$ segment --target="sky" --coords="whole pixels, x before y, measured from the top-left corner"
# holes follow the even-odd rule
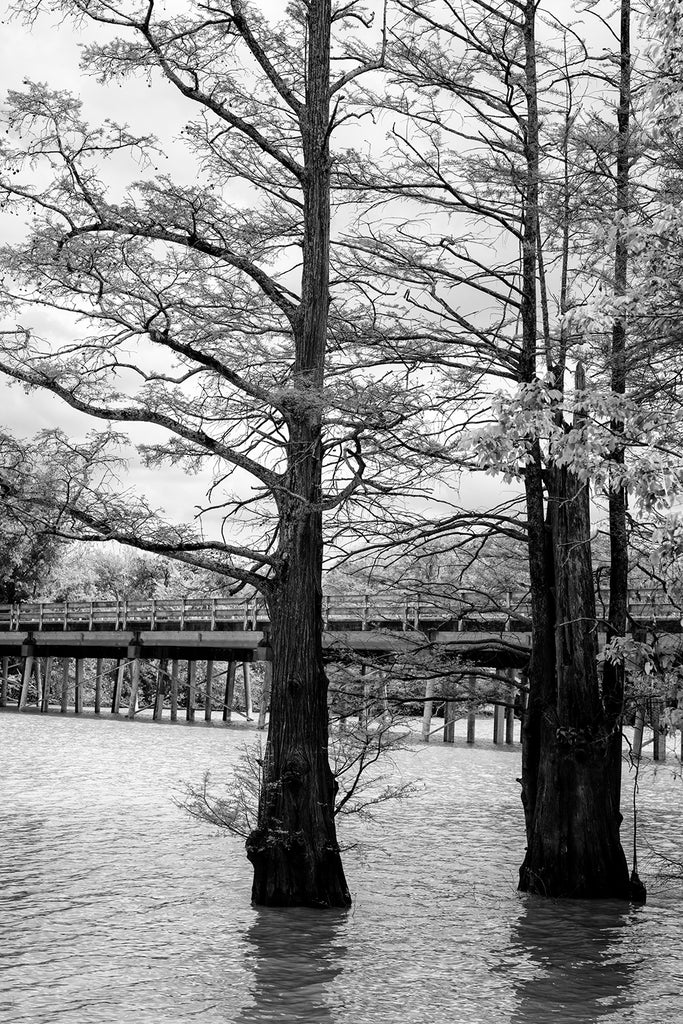
[[[149,132],[150,128],[163,139],[174,140],[194,108],[182,100],[171,85],[154,82],[151,87],[139,80],[103,87],[80,71],[78,38],[69,22],[60,23],[54,16],[43,15],[29,28],[17,20],[4,21],[0,35],[0,93],[3,97],[8,89],[20,89],[27,74],[56,88],[72,90],[82,98],[86,117],[94,123],[110,118],[128,123],[134,131]],[[0,422],[23,437],[45,428],[60,427],[73,437],[82,437],[88,430],[102,425],[71,409],[49,394],[27,396],[22,387],[0,383]],[[144,492],[154,505],[172,504],[174,517],[185,521],[193,516],[209,481],[208,477],[187,476],[181,471],[165,467],[152,472],[132,463],[126,483]],[[491,505],[508,497],[513,491],[493,477],[464,477],[459,499],[449,491],[448,496],[468,506]],[[183,159],[179,146],[173,146],[173,173],[184,178],[192,177],[192,161]],[[6,217],[0,221],[5,239],[16,237],[21,226]],[[149,427],[131,432],[132,438],[149,440]],[[80,40],[89,38],[81,33]]]
[[[21,90],[26,76],[56,88],[72,91],[81,97],[87,117],[95,124],[108,117],[124,123],[141,132],[156,131],[160,136],[176,137],[187,119],[187,112],[170,86],[157,86],[151,89],[139,81],[115,86],[103,86],[81,72],[78,38],[69,22],[60,23],[56,17],[44,15],[30,28],[15,19],[3,21],[0,33],[0,95],[3,99],[9,89]],[[101,429],[104,425],[69,407],[48,392],[28,397],[21,386],[0,383],[0,423],[22,436],[30,436],[39,430],[59,427],[73,437],[82,437],[93,428]],[[131,462],[126,484],[145,492],[155,505],[164,506],[172,496],[173,516],[186,521],[194,516],[196,503],[201,501],[208,482],[167,467],[151,471]],[[129,432],[133,440],[149,440],[155,433],[160,441],[165,435],[163,431],[140,427]],[[12,219],[5,217],[1,221],[4,239],[10,240],[19,233],[20,226]],[[177,170],[187,177],[191,161]],[[80,40],[88,39],[86,34],[80,33]]]

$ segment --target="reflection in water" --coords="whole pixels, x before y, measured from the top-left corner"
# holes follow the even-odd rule
[[[514,989],[519,1002],[509,1024],[540,1024],[566,1022],[589,1024],[626,1009],[634,1003],[631,993],[634,967],[623,944],[628,930],[636,925],[638,910],[614,901],[566,901],[546,900],[535,897],[522,897],[522,912],[510,931],[515,967]]]
[[[321,911],[261,908],[256,911],[255,921],[246,933],[246,966],[252,970],[251,994],[254,1002],[245,1008],[237,1019],[242,1024],[277,1021],[302,1022],[309,1024],[324,1024],[335,1019],[325,994],[333,981],[343,970],[347,948],[340,940],[349,922],[346,911]]]

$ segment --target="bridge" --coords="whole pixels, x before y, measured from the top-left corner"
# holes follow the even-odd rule
[[[82,712],[87,691],[96,715],[101,712],[104,689],[111,689],[111,711],[118,714],[126,682],[129,718],[137,714],[142,671],[156,673],[153,715],[159,720],[169,699],[171,721],[177,721],[180,691],[184,691],[186,720],[194,721],[197,695],[197,664],[204,661],[201,683],[205,720],[210,721],[216,702],[229,722],[234,699],[236,664],[243,666],[245,711],[250,710],[250,666],[262,662],[263,691],[259,714],[260,725],[265,722],[272,655],[266,606],[259,598],[176,598],[165,599],[40,601],[0,605],[0,709],[12,703],[10,690],[16,687],[15,706],[24,711],[33,695],[36,706],[46,712],[55,702],[61,711]],[[439,658],[469,665],[470,693],[478,670],[483,679],[493,670],[511,679],[502,707],[512,707],[513,672],[526,666],[531,649],[529,594],[508,592],[498,598],[473,591],[458,591],[446,596],[422,593],[328,594],[323,599],[324,650],[328,662],[356,663],[362,676],[366,668],[416,657]],[[681,612],[662,591],[632,591],[629,604],[633,628],[674,633],[681,632]],[[226,678],[222,700],[215,699],[219,678]],[[424,693],[425,712],[440,695]],[[180,684],[180,662],[186,662],[186,679]],[[53,679],[60,663],[61,679]]]
[[[151,600],[32,602],[0,606],[0,653],[12,655],[21,647],[31,644],[36,653],[69,656],[116,657],[132,645],[142,646],[148,657],[181,657],[189,660],[205,658],[212,652],[226,660],[269,660],[269,622],[265,604],[261,599],[175,598]],[[523,662],[529,655],[529,608],[525,596],[506,595],[503,602],[467,599],[464,594],[457,600],[426,598],[420,595],[359,595],[325,595],[323,602],[324,646],[334,661],[345,649],[359,653],[408,653],[427,638],[437,645],[476,654],[478,648],[519,654]]]

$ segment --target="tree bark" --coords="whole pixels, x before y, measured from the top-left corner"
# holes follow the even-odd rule
[[[528,671],[529,691],[527,706],[522,722],[522,788],[521,797],[525,815],[527,838],[533,836],[539,769],[542,751],[542,727],[545,708],[553,705],[555,697],[555,661],[553,625],[555,620],[554,597],[554,582],[550,528],[545,519],[544,498],[540,445],[535,442],[532,461],[528,464],[525,475],[529,564],[530,572],[532,620],[532,652]]]
[[[614,274],[614,298],[622,298],[626,295],[628,280],[628,217],[630,210],[629,178],[630,150],[631,57],[630,50],[630,0],[622,0],[620,14],[620,69],[616,179],[616,211],[617,217]],[[607,641],[624,636],[627,630],[629,565],[626,492],[622,486],[612,485],[609,492],[610,575]],[[613,724],[609,755],[609,770],[617,797],[621,787],[621,732],[624,698],[625,672],[623,663],[605,661],[603,675],[603,691],[605,706]],[[611,350],[611,388],[614,394],[622,396],[626,394],[626,326],[623,316],[617,316],[613,327]],[[624,466],[624,447],[619,444],[611,459],[619,472]],[[624,424],[620,417],[614,417],[609,426],[618,439],[623,438]]]
[[[620,815],[606,763],[612,732],[601,702],[597,662],[597,633],[590,547],[590,515],[588,487],[564,466],[552,470],[553,485],[550,497],[549,520],[553,544],[553,565],[555,581],[555,672],[554,701],[548,700],[548,686],[540,718],[538,772],[536,780],[534,809],[525,860],[520,871],[520,889],[552,897],[630,898],[628,870],[619,835]]]
[[[540,442],[536,438],[531,444],[530,456],[525,473],[525,482],[532,617],[532,652],[529,670],[529,699],[522,730],[522,800],[528,837],[532,834],[536,803],[538,774],[541,755],[541,729],[544,707],[553,700],[554,662],[552,625],[554,612],[552,607],[553,581],[551,551],[545,519],[543,469]],[[535,4],[528,0],[524,15],[524,32],[527,112],[527,122],[524,136],[527,177],[523,221],[521,320],[522,324],[522,348],[519,373],[521,383],[532,383],[536,378],[537,334],[537,305],[536,288],[539,224],[538,208],[539,190],[539,133],[535,41]]]
[[[351,903],[342,865],[334,824],[335,782],[328,762],[328,730],[327,683],[322,656],[322,598],[319,569],[322,546],[320,512],[302,505],[293,508],[289,523],[295,545],[287,572],[269,602],[273,648],[273,676],[269,730],[264,762],[258,826],[247,839],[247,853],[254,867],[252,898],[256,904],[284,906],[343,907]]]
[[[295,331],[291,398],[287,406],[287,484],[277,496],[279,516],[278,569],[267,596],[272,629],[273,669],[271,708],[257,827],[247,839],[247,853],[254,867],[252,899],[257,905],[343,907],[351,904],[334,825],[335,782],[328,761],[328,683],[324,669],[322,647],[322,409],[321,397],[328,326],[330,221],[329,95],[331,0],[317,0],[308,7],[308,47],[306,103],[299,116],[304,156],[304,218],[301,305]]]

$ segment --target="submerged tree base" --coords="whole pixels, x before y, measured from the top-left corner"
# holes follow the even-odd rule
[[[523,864],[520,871],[519,891],[548,898],[599,899],[614,899],[645,903],[644,889],[641,882],[642,898],[633,899],[631,885],[627,878],[625,885],[621,879],[616,879],[611,882],[603,878],[599,880],[589,876],[575,877],[570,881],[562,875],[558,878],[552,870],[538,872]]]
[[[592,879],[589,886],[577,884],[569,891],[560,885],[556,890],[553,886],[553,881],[548,876],[544,879],[523,864],[520,870],[520,879],[518,891],[549,898],[600,899],[615,899],[640,905],[645,905],[647,898],[647,890],[636,872],[632,872],[630,878],[625,887],[620,881],[615,885],[595,885]]]
[[[252,904],[275,907],[348,908],[351,904],[351,898],[345,878],[339,850],[330,848],[322,851],[313,851],[304,841],[303,835],[294,839],[275,836],[257,828],[249,837],[246,844],[247,855],[254,868],[254,876],[252,889]]]
[[[642,882],[635,868],[631,873],[630,880],[630,901],[636,904],[646,904],[647,893],[645,885]]]
[[[619,832],[621,816],[612,801],[612,789],[602,754],[604,743],[588,747],[576,742],[575,735],[557,747],[543,762],[532,830],[526,855],[520,870],[519,890],[551,898],[616,899],[641,903],[645,901],[645,889],[635,872],[630,878]]]

